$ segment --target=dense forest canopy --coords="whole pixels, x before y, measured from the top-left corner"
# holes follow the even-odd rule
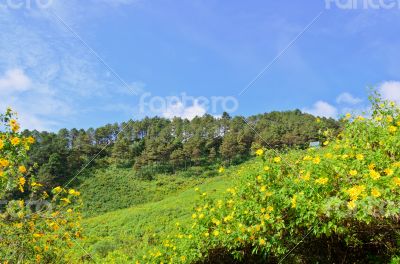
[[[299,110],[281,112],[274,112],[256,115],[245,118],[241,116],[232,117],[225,113],[219,118],[208,115],[197,117],[190,121],[182,118],[167,119],[158,117],[148,118],[138,121],[131,120],[120,124],[110,124],[94,129],[62,129],[57,133],[24,130],[24,135],[36,137],[36,141],[30,152],[31,162],[37,164],[38,180],[47,186],[52,187],[63,184],[76,175],[82,167],[89,163],[91,168],[99,168],[111,165],[122,167],[133,167],[143,178],[151,178],[154,173],[159,172],[170,173],[193,166],[205,166],[213,164],[234,164],[245,160],[255,148],[266,147],[270,148],[301,147],[308,146],[310,142],[319,140],[321,127],[339,129],[339,123],[333,119],[322,118],[318,123],[313,115],[303,113]]]

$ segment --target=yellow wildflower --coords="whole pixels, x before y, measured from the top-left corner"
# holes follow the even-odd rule
[[[4,145],[4,141],[0,139],[0,149],[3,149]]]
[[[395,177],[393,180],[395,185],[399,186],[400,188],[400,178],[399,177]]]
[[[53,190],[54,192],[59,193],[63,190],[62,189],[59,185],[57,188],[56,186]]]
[[[354,200],[351,201],[347,203],[347,207],[352,210],[356,208],[356,204]]]
[[[0,159],[0,165],[3,167],[7,167],[11,164],[10,163],[8,160],[4,159]]]
[[[358,173],[358,171],[356,170],[350,170],[349,174],[352,176],[356,176]]]
[[[263,246],[267,243],[266,242],[264,239],[260,239],[259,241],[259,245],[262,246]]]
[[[362,161],[360,160],[364,160],[364,155],[362,154],[357,154],[356,157],[356,159]]]
[[[392,169],[388,168],[383,171],[385,172],[387,176],[391,176],[395,173],[394,172]]]
[[[15,146],[19,144],[20,143],[20,139],[17,137],[13,137],[11,140],[11,144]]]
[[[219,234],[219,231],[218,230],[215,230],[214,229],[213,234],[216,238]]]
[[[259,149],[256,151],[256,155],[258,156],[262,156],[264,154],[264,150],[263,149]]]
[[[370,175],[373,180],[377,180],[381,177],[380,173],[374,170],[370,170]]]
[[[20,165],[18,169],[20,173],[26,173],[27,171],[26,167],[22,165],[21,166]]]
[[[281,161],[281,157],[276,157],[273,159],[275,163],[280,163]]]
[[[31,144],[33,144],[35,141],[35,139],[31,136],[27,138],[27,142]]]
[[[291,200],[291,206],[292,208],[296,208],[297,204],[297,195],[294,195]]]
[[[321,160],[320,157],[316,157],[313,159],[313,163],[315,164],[319,164]]]
[[[397,131],[397,127],[395,126],[389,126],[388,131],[391,133],[395,133]]]
[[[316,183],[319,184],[324,185],[328,183],[329,179],[325,177],[321,177],[321,178],[315,180]]]
[[[381,193],[378,189],[374,188],[371,190],[371,195],[377,198],[381,196]]]

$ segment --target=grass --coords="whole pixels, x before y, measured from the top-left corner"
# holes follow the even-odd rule
[[[145,203],[159,201],[168,196],[175,193],[203,183],[206,179],[201,177],[191,178],[185,177],[180,174],[174,175],[157,175],[153,181],[140,180],[135,176],[135,172],[131,169],[125,169],[111,168],[109,169],[96,171],[93,176],[86,178],[79,189],[81,192],[84,203],[82,212],[84,217],[90,217],[99,215],[121,209],[127,208]]]
[[[198,187],[212,197],[218,198],[230,185],[231,179],[226,176],[218,176],[213,178],[193,179],[183,178],[179,176],[158,176],[155,182],[146,182],[138,180],[126,181],[126,177],[116,182],[111,182],[122,176],[116,177],[115,171],[108,171],[97,176],[84,184],[85,189],[82,193],[93,189],[92,193],[85,194],[84,198],[91,195],[97,190],[97,195],[88,201],[97,207],[90,209],[92,216],[99,213],[94,210],[112,210],[115,201],[122,201],[122,205],[137,204],[129,208],[117,210],[90,217],[84,218],[82,224],[85,231],[85,238],[82,245],[86,252],[77,244],[73,249],[71,258],[80,258],[80,261],[92,258],[97,262],[125,263],[134,257],[143,255],[144,251],[174,231],[177,223],[184,225],[190,222],[190,217],[192,210],[198,199],[194,186]],[[135,186],[135,190],[145,185],[145,190],[140,191],[142,197],[137,198],[138,193],[125,193],[131,186]],[[117,189],[110,189],[100,180],[108,176],[110,180],[105,181],[114,186],[122,186]],[[159,201],[144,202],[158,198]],[[122,187],[124,182],[129,182],[127,186]],[[133,201],[129,201],[129,197],[133,197]]]

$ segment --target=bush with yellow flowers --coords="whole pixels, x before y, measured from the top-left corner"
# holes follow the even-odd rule
[[[150,250],[147,255],[139,257],[137,262],[164,263],[185,263],[214,261],[231,262],[237,259],[244,259],[249,262],[278,262],[282,260],[299,263],[372,261],[385,262],[394,261],[399,253],[400,197],[400,109],[395,103],[382,101],[377,97],[372,97],[372,115],[368,117],[347,115],[343,119],[343,129],[339,135],[333,137],[330,131],[325,131],[322,147],[309,149],[304,151],[296,150],[280,155],[271,150],[260,150],[256,152],[258,160],[246,164],[235,173],[235,182],[231,188],[227,189],[224,198],[220,200],[208,199],[206,194],[200,194],[202,202],[196,206],[192,216],[192,226],[182,227],[159,246]]]
[[[74,241],[81,238],[81,229],[79,224],[80,214],[76,211],[80,203],[79,192],[58,187],[51,191],[47,192],[43,190],[41,184],[36,181],[31,168],[28,167],[28,150],[35,140],[31,137],[23,137],[19,132],[20,127],[12,110],[8,109],[5,114],[0,115],[0,206],[0,263],[62,263],[66,261],[67,251]]]

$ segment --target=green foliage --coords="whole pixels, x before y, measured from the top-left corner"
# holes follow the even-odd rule
[[[41,184],[36,182],[34,170],[28,166],[28,151],[36,139],[29,137],[25,137],[18,132],[20,128],[11,109],[7,109],[6,113],[0,115],[0,214],[0,262],[5,263],[66,263],[68,251],[72,240],[80,240],[81,232],[79,224],[80,214],[72,205],[79,205],[79,192],[72,189],[68,190],[58,187],[52,190],[52,193],[44,191]]]
[[[215,177],[211,179],[205,179],[201,181],[173,176],[162,176],[157,178],[158,186],[152,185],[146,186],[148,192],[142,195],[151,195],[152,190],[162,197],[160,201],[140,204],[127,209],[118,210],[103,214],[94,217],[83,219],[82,224],[85,234],[85,239],[82,245],[91,255],[97,263],[127,263],[132,262],[133,258],[143,254],[151,247],[158,243],[159,240],[170,235],[175,230],[177,223],[184,225],[188,223],[193,205],[198,199],[191,185],[198,184],[202,189],[207,191],[211,197],[219,197],[229,184],[229,178],[224,177]],[[75,246],[71,258],[78,259],[82,257],[82,250],[79,246]],[[175,187],[182,188],[182,191],[172,192]],[[115,193],[111,193],[106,196],[111,199]],[[121,195],[118,194],[114,201],[117,202]],[[175,183],[169,183],[172,179]],[[156,188],[166,189],[163,191]]]
[[[243,165],[234,172],[235,181],[227,190],[222,200],[210,197],[200,187],[199,194],[200,202],[196,205],[192,215],[192,223],[178,228],[160,241],[160,245],[137,257],[137,261],[156,263],[174,263],[212,261],[228,259],[247,260],[254,258],[259,261],[275,263],[280,260],[302,263],[331,262],[382,262],[397,261],[395,257],[399,252],[398,244],[399,236],[400,200],[400,109],[392,103],[375,100],[373,106],[373,116],[367,119],[361,116],[353,118],[348,114],[344,120],[344,130],[336,137],[332,131],[326,130],[322,135],[324,148],[311,148],[305,151],[290,151],[285,154],[278,154],[270,150],[257,150],[258,161]],[[348,250],[347,254],[342,254],[341,249]]]
[[[106,168],[112,165],[123,168],[136,168],[138,177],[150,180],[156,173],[173,173],[195,166],[207,166],[219,164],[237,164],[249,158],[251,154],[252,146],[271,146],[278,149],[295,146],[303,147],[319,138],[318,132],[322,126],[338,129],[338,123],[332,119],[323,118],[321,124],[315,124],[313,116],[296,111],[266,113],[246,118],[238,116],[233,118],[226,114],[219,119],[209,115],[195,118],[191,121],[179,118],[171,120],[157,117],[149,118],[139,121],[130,121],[120,124],[111,124],[95,129],[80,130],[74,129],[62,129],[57,134],[53,133],[33,131],[24,131],[25,136],[33,135],[37,140],[30,153],[31,161],[38,164],[36,172],[42,183],[50,188],[68,181],[78,173],[82,167],[87,165],[86,169]],[[251,124],[265,140],[261,140],[247,124]],[[80,184],[75,181],[71,184]]]
[[[109,169],[96,171],[92,176],[85,179],[80,187],[82,194],[82,198],[84,202],[83,209],[84,216],[93,216],[117,210],[131,207],[137,205],[161,200],[169,195],[189,188],[204,182],[204,179],[198,178],[186,178],[180,174],[172,176],[159,174],[155,174],[152,181],[139,180],[135,173],[132,169],[110,168]]]

